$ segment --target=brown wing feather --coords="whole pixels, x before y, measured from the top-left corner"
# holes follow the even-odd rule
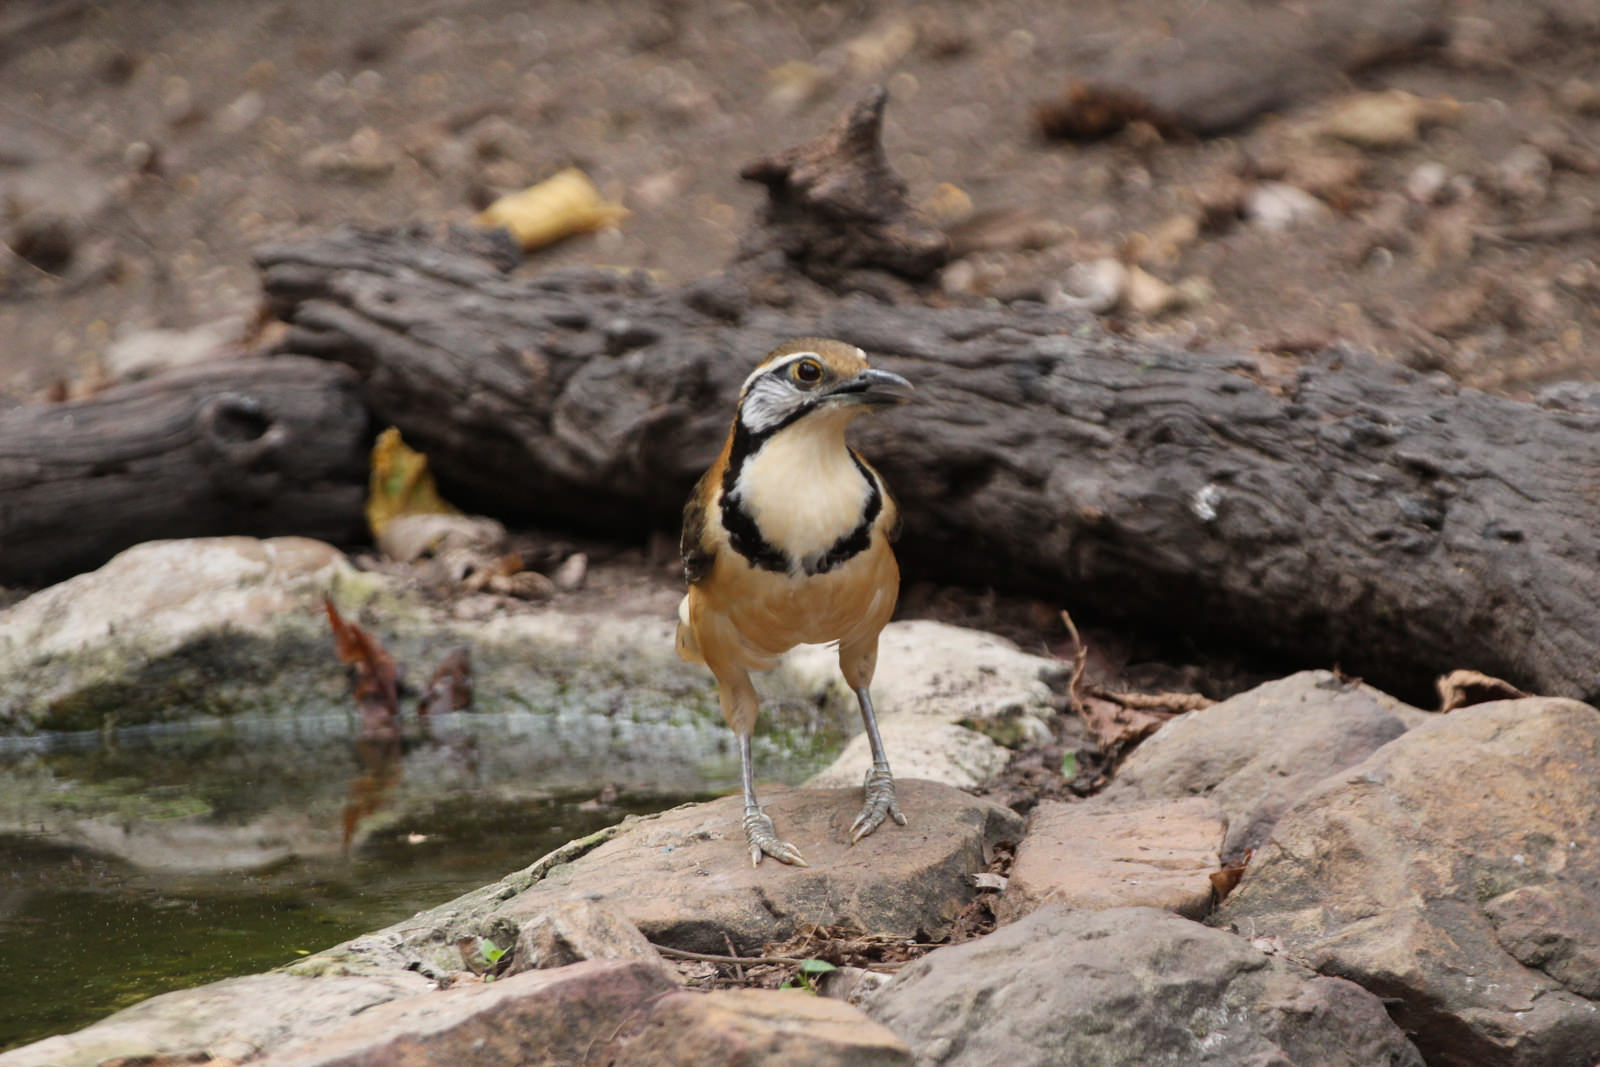
[[[707,516],[702,494],[698,486],[685,505],[683,513],[683,523],[680,541],[680,549],[686,581],[691,585],[701,582],[710,573],[715,560],[715,549],[707,546],[705,537]]]

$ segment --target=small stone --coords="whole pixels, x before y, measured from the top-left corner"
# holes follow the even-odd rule
[[[1557,98],[1562,106],[1578,114],[1587,116],[1600,115],[1600,83],[1579,78],[1572,78],[1563,83],[1557,93]]]
[[[374,128],[366,127],[356,132],[345,142],[325,144],[312,149],[301,157],[301,166],[311,177],[322,180],[358,183],[374,181],[387,177],[397,165],[397,157]]]
[[[1460,104],[1448,98],[1426,99],[1400,90],[1354,94],[1336,102],[1312,127],[1323,136],[1345,141],[1366,149],[1393,149],[1407,146],[1418,141],[1424,125],[1452,120],[1459,112]]]
[[[1245,197],[1243,211],[1245,218],[1258,227],[1269,232],[1282,232],[1305,224],[1323,220],[1331,214],[1326,204],[1298,187],[1283,182],[1267,181],[1258,183]]]
[[[1429,161],[1418,165],[1407,177],[1405,185],[1406,194],[1414,202],[1425,205],[1431,205],[1439,200],[1447,186],[1451,174],[1443,164],[1436,161]]]
[[[1182,303],[1182,297],[1177,288],[1137,266],[1126,268],[1121,303],[1130,311],[1152,319],[1169,311],[1176,310]]]
[[[220,111],[217,117],[218,128],[225,132],[234,133],[241,132],[249,128],[261,117],[265,110],[265,99],[259,91],[250,88],[237,97]]]
[[[568,557],[550,576],[555,588],[563,592],[571,592],[582,588],[585,583],[587,573],[588,559],[587,554],[579,552]]]
[[[1495,190],[1505,199],[1526,204],[1537,204],[1546,197],[1553,168],[1550,158],[1538,148],[1525,143],[1512,150],[1496,165],[1493,178]]]
[[[510,575],[498,575],[489,580],[488,587],[491,591],[525,600],[536,601],[548,600],[557,592],[555,584],[546,576],[536,571],[524,570]]]
[[[616,906],[603,901],[576,900],[539,903],[531,918],[521,919],[517,907],[517,897],[499,914],[519,921],[519,932],[508,974],[515,974],[530,970],[562,967],[585,960],[602,959],[641,960],[665,967],[659,952]]]
[[[1129,269],[1117,259],[1106,257],[1092,261],[1076,263],[1065,272],[1060,283],[1048,294],[1047,301],[1051,306],[1077,308],[1097,314],[1107,314],[1120,303]]]

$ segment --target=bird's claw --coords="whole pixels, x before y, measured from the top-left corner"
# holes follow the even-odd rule
[[[875,764],[867,773],[864,784],[865,804],[851,826],[851,844],[856,843],[879,827],[887,816],[899,825],[906,826],[908,820],[899,809],[895,797],[894,780],[887,766]]]
[[[750,851],[752,866],[758,865],[764,855],[769,855],[783,863],[803,867],[810,866],[796,847],[778,838],[772,820],[758,807],[748,807],[745,812],[743,824]]]

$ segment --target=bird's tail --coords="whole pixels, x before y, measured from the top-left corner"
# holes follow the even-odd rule
[[[689,599],[686,595],[680,602],[678,610],[679,622],[676,633],[675,647],[680,659],[693,663],[705,662],[689,621]]]

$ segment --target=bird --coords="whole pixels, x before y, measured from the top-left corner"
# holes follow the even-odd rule
[[[799,849],[781,839],[755,794],[751,744],[760,704],[750,673],[772,667],[778,656],[799,644],[837,644],[839,668],[857,699],[873,762],[864,782],[865,803],[849,830],[852,845],[877,829],[887,817],[904,826],[870,694],[880,633],[895,611],[900,572],[892,546],[899,533],[899,509],[881,475],[846,443],[846,430],[859,415],[909,401],[913,385],[900,375],[870,367],[862,349],[836,339],[802,338],[779,344],[742,384],[736,413],[720,453],[698,482],[684,508],[681,551],[688,589],[679,606],[675,648],[682,659],[706,665],[716,680],[723,717],[737,738],[744,806],[743,827],[753,866],[768,855],[785,864],[809,866]]]

